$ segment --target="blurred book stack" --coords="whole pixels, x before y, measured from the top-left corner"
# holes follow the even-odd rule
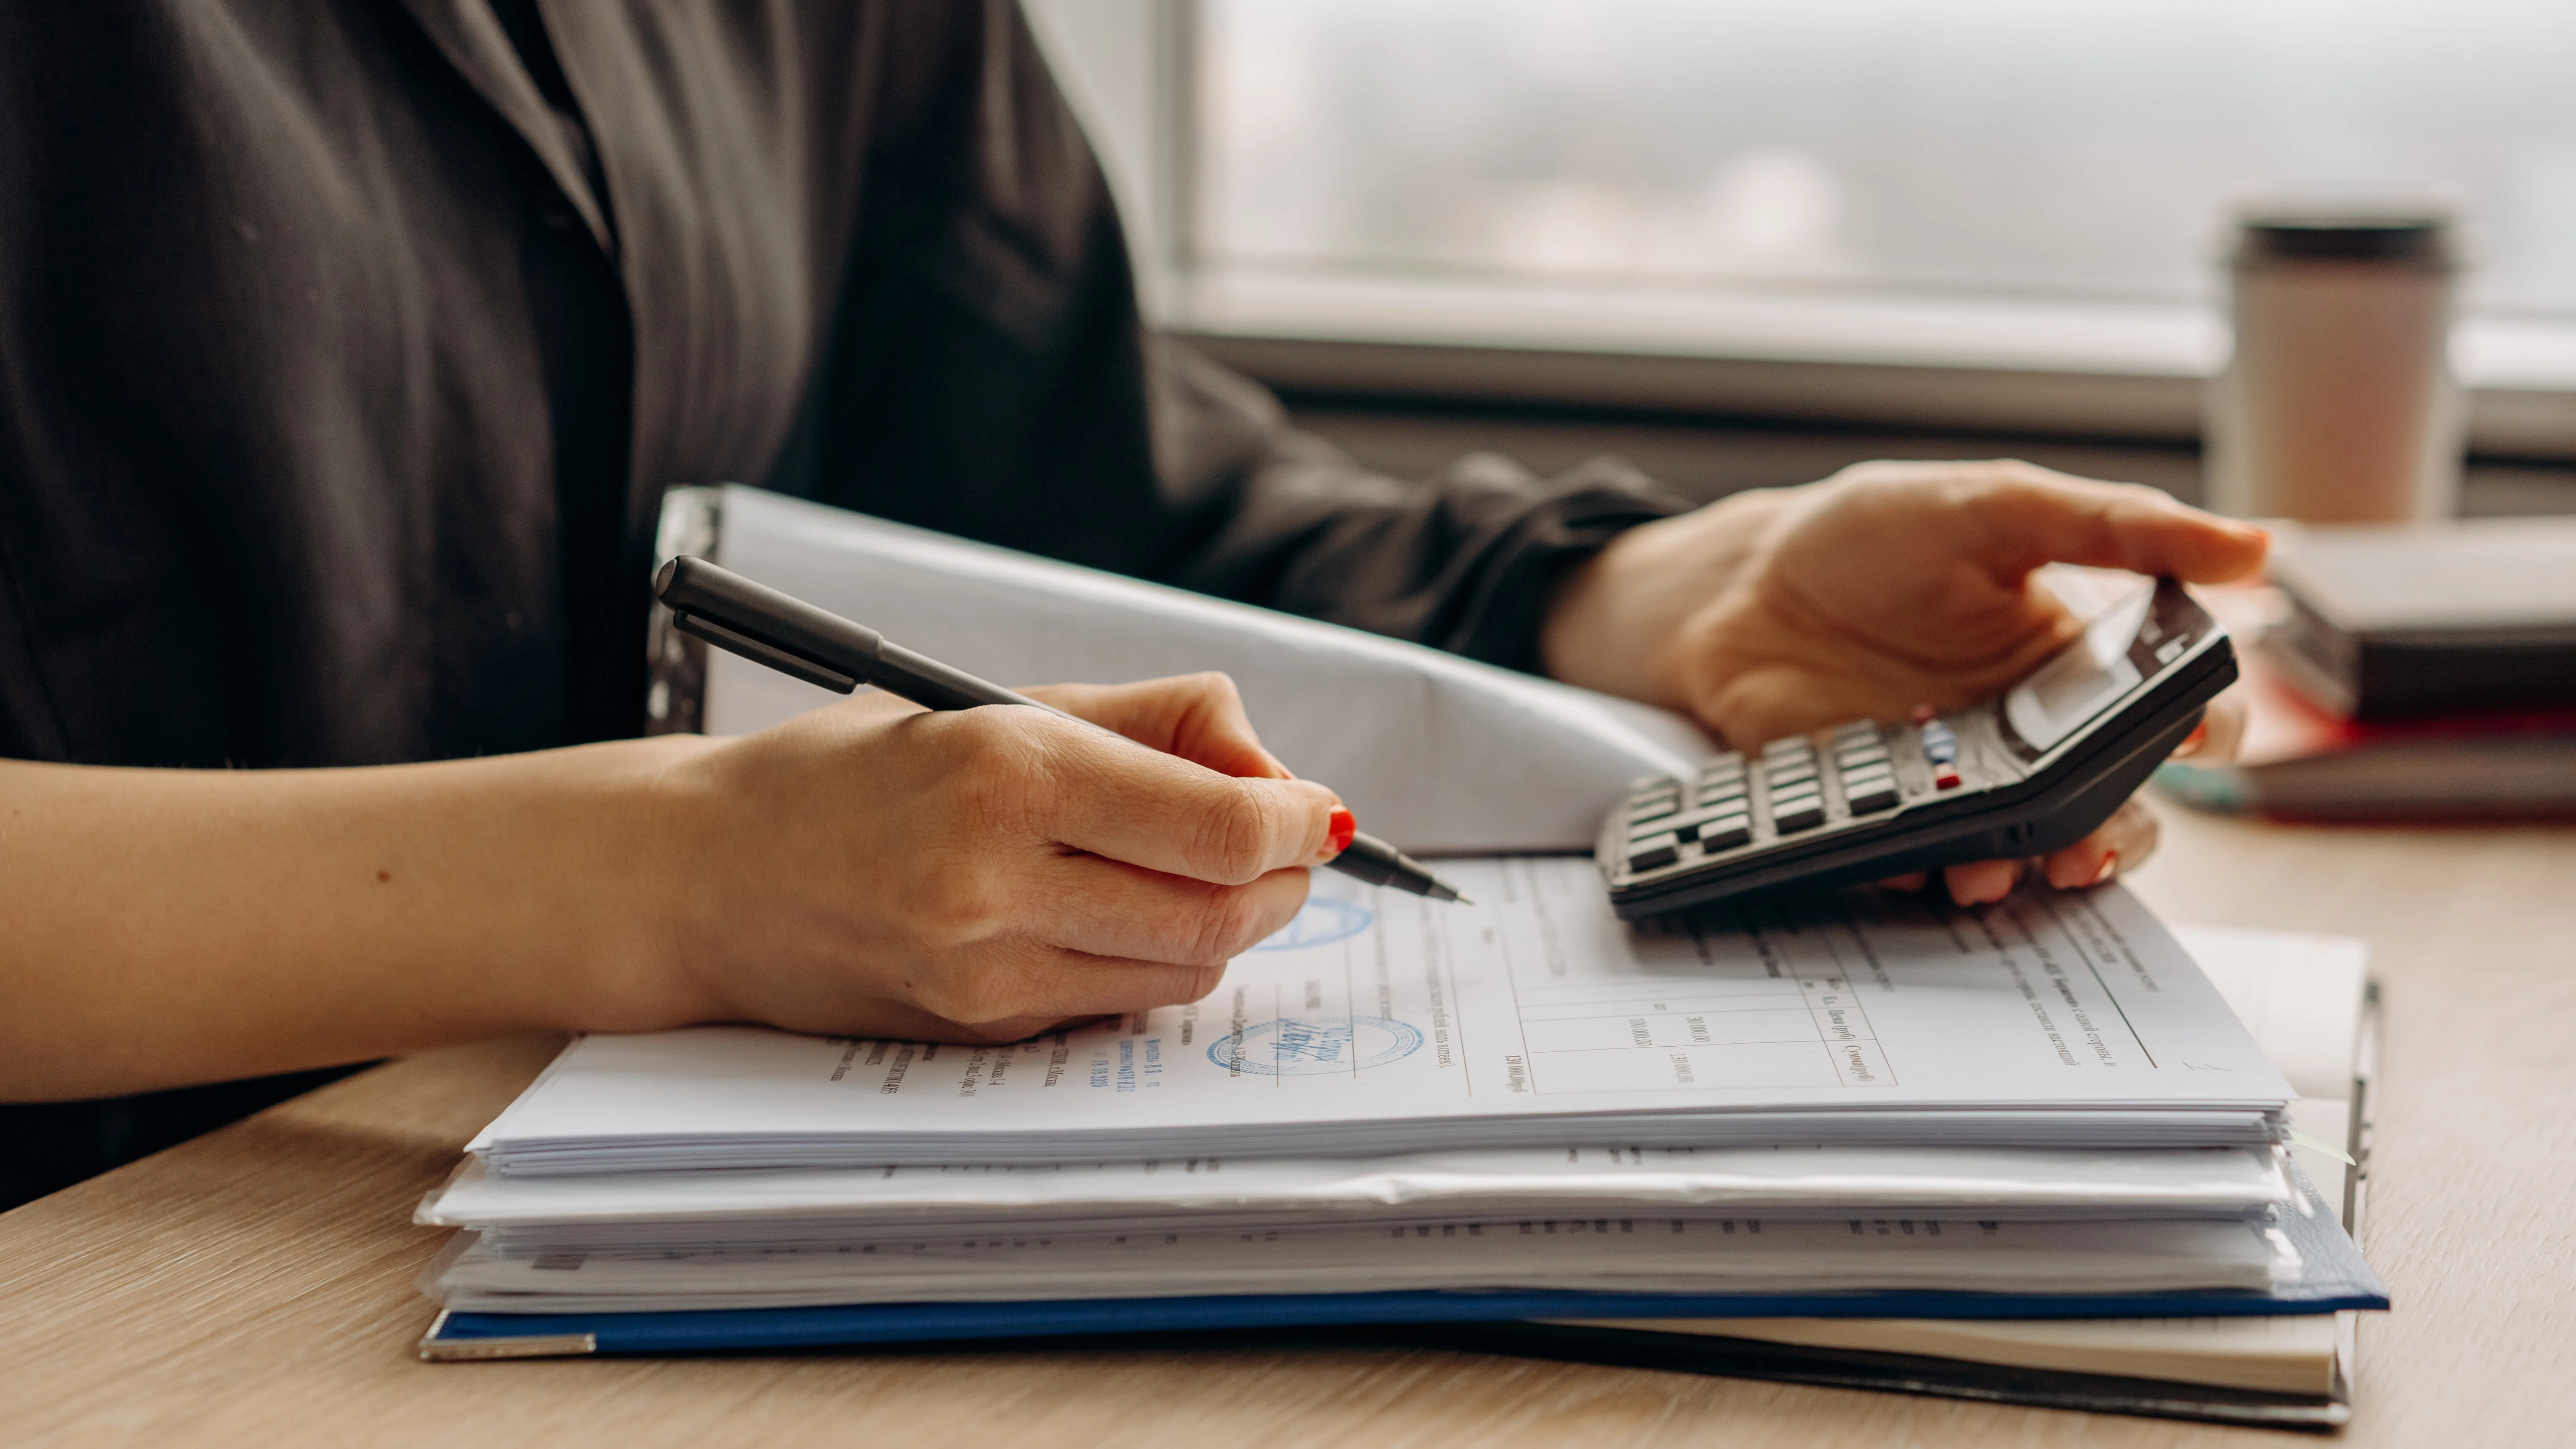
[[[2320,527],[2284,530],[2264,596],[2218,590],[2232,629],[2257,641],[2241,654],[2251,719],[2238,759],[2225,768],[2170,764],[2157,777],[2167,792],[2201,807],[2299,820],[2478,821],[2576,818],[2576,519],[2516,518],[2404,527]]]

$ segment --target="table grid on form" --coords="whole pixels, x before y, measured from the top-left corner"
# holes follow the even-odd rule
[[[1692,1087],[1877,1086],[1896,1082],[1857,995],[1850,987],[1836,935],[1858,942],[1850,924],[1830,902],[1789,915],[1763,909],[1598,933],[1571,924],[1598,914],[1551,911],[1549,882],[1525,866],[1515,893],[1537,917],[1536,950],[1504,950],[1534,1086],[1543,1093]]]

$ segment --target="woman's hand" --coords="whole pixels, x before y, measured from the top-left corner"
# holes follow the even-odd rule
[[[628,1031],[749,1020],[815,1031],[984,1040],[1025,1036],[1065,1020],[1189,1001],[1213,987],[1226,960],[1285,923],[1305,897],[1305,870],[1346,841],[1353,822],[1328,789],[1289,778],[1252,735],[1229,681],[1210,675],[1113,688],[1062,687],[1037,693],[1128,738],[1022,706],[934,714],[873,694],[738,740],[656,737],[481,759],[369,768],[255,771],[116,769],[0,760],[0,881],[7,881],[7,930],[0,930],[0,1101],[95,1096],[334,1064],[531,1029]]]
[[[1116,734],[1030,708],[998,707],[935,714],[875,693],[810,713],[748,738],[711,742],[669,772],[676,823],[700,867],[672,912],[672,979],[686,994],[654,1009],[664,1018],[754,1020],[806,1031],[960,1040],[1016,1040],[1067,1021],[1196,1000],[1214,988],[1228,960],[1286,924],[1306,898],[1307,870],[1347,843],[1350,817],[1329,789],[1292,778],[1260,745],[1226,676],[1206,674],[1125,686],[1058,686],[1029,693]]]
[[[2018,462],[1864,464],[1803,488],[1751,492],[1629,532],[1566,581],[1552,605],[1541,644],[1552,675],[1695,714],[1738,749],[1859,718],[1899,719],[1919,705],[1958,708],[1996,695],[2077,636],[2081,626],[2031,574],[2054,561],[2223,583],[2258,569],[2268,544],[2262,530],[2192,509],[2151,488],[2078,479]],[[2154,817],[2133,801],[2091,837],[2042,863],[2059,885],[2090,884],[2139,861],[2155,842]],[[1950,867],[1948,888],[1963,903],[2001,898],[2021,873],[2018,861]]]

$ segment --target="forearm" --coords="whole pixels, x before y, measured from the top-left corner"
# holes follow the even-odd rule
[[[668,769],[706,741],[637,741],[483,760],[366,769],[240,772],[133,770],[0,762],[0,873],[9,901],[0,960],[0,1099],[25,1100],[100,1095],[344,1062],[518,1029],[665,1026],[689,1014],[673,993],[658,908],[673,864],[664,836]]]

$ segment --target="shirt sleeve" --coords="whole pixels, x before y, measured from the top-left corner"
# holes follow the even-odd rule
[[[898,8],[865,177],[858,182],[859,232],[826,363],[772,487],[920,525],[1425,643],[1514,668],[1538,669],[1537,635],[1550,586],[1623,529],[1689,507],[1632,468],[1607,459],[1546,479],[1490,453],[1466,456],[1428,480],[1400,481],[1373,473],[1292,425],[1270,392],[1142,323],[1127,244],[1100,169],[1014,5]]]
[[[1227,499],[1221,526],[1168,572],[1168,582],[1424,643],[1507,667],[1542,673],[1536,644],[1545,606],[1555,582],[1626,528],[1685,510],[1691,505],[1620,459],[1600,458],[1548,479],[1497,453],[1461,456],[1428,480],[1402,482],[1365,470],[1329,442],[1293,428],[1269,392],[1178,342],[1158,339],[1147,351],[1155,375],[1150,392],[1159,468],[1172,475],[1167,490],[1183,495],[1212,486]],[[1187,476],[1194,460],[1217,453],[1202,437],[1239,432],[1259,439],[1215,481]]]

